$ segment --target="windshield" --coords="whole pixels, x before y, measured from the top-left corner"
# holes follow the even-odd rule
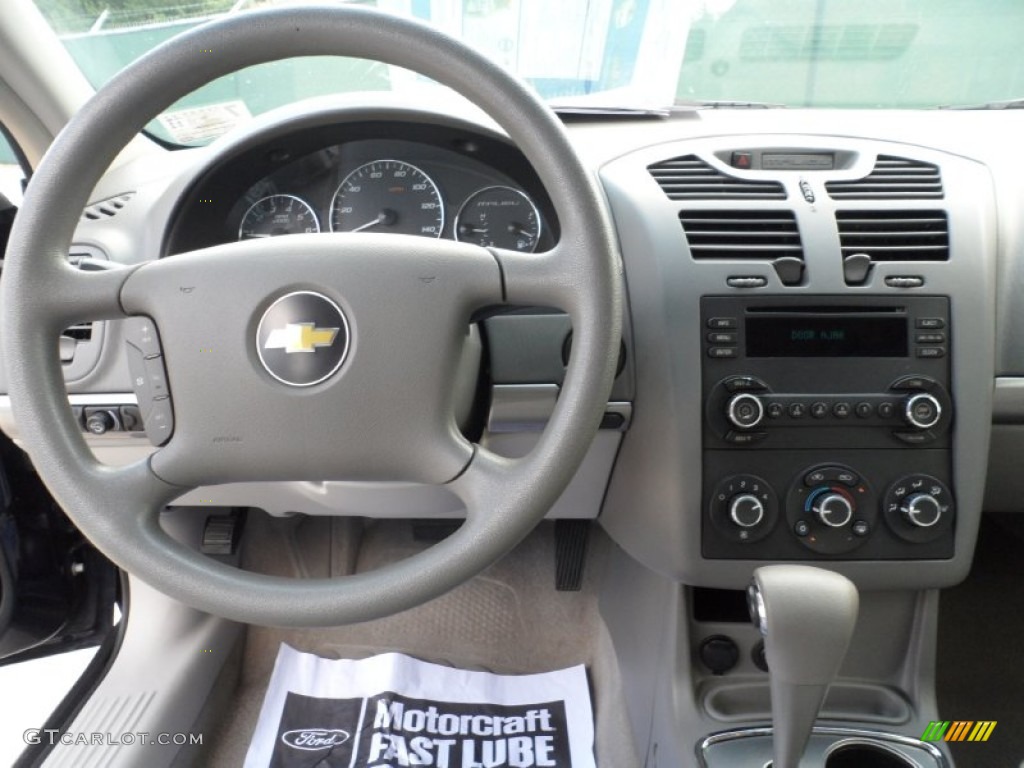
[[[1011,100],[1024,96],[1024,50],[1017,39],[1024,26],[1024,2],[1017,0],[534,0],[348,0],[351,4],[372,6],[421,19],[463,40],[528,81],[547,101],[560,108],[668,110],[676,105],[725,104],[844,108],[930,108]],[[422,89],[436,86],[411,73],[371,62],[337,59],[297,59],[254,67],[216,81],[176,104],[154,123],[153,130],[178,143],[205,142],[253,115],[304,98],[345,91]],[[197,0],[168,3],[163,0],[35,0],[91,82],[97,87],[137,56],[175,34],[224,13],[239,13],[291,0]]]

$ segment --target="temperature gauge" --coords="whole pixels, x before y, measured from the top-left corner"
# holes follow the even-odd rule
[[[514,188],[503,186],[494,186],[478,190],[465,201],[458,213],[455,224],[455,235],[458,240],[486,247],[496,247],[524,252],[532,252],[536,249],[541,231],[541,224],[538,210],[529,197]]]

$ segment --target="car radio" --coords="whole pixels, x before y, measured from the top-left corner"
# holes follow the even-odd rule
[[[704,497],[703,551],[706,557],[766,559],[897,559],[951,557],[955,507],[951,485],[951,433],[955,415],[950,383],[951,334],[948,298],[935,296],[889,297],[808,296],[802,297],[704,297],[702,301]]]

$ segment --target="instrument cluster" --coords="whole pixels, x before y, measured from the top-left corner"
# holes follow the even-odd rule
[[[557,226],[551,204],[531,167],[516,149],[493,138],[439,132],[436,126],[418,132],[415,125],[397,124],[394,137],[370,138],[341,125],[338,131],[352,134],[351,140],[323,145],[327,135],[322,131],[278,138],[212,169],[189,198],[204,200],[205,206],[183,205],[169,236],[164,253],[168,254],[239,240],[324,232],[391,233],[452,240],[528,253],[550,249],[557,240]]]

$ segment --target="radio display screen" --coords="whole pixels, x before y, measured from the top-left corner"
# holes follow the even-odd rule
[[[775,316],[747,317],[745,322],[746,340],[747,357],[905,357],[908,353],[908,322],[906,316],[876,317],[809,315],[805,316]]]

